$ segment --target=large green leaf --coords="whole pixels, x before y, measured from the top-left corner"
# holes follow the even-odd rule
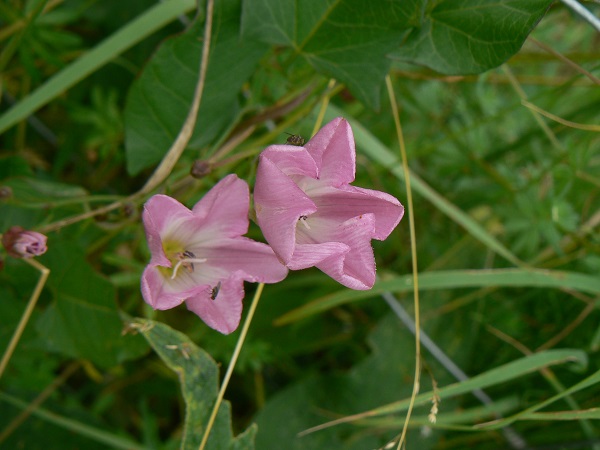
[[[49,350],[59,352],[71,357],[87,359],[103,367],[109,367],[128,359],[137,357],[147,350],[145,343],[138,336],[122,335],[123,325],[116,303],[116,292],[111,283],[94,271],[86,262],[82,253],[74,244],[65,242],[59,243],[50,241],[50,250],[40,259],[51,271],[47,284],[53,294],[54,301],[46,310],[37,324],[38,331],[42,336],[45,344]]]
[[[419,25],[412,30],[404,43],[390,56],[394,58],[427,66],[439,72],[447,74],[461,74],[480,73],[500,65],[517,52],[532,29],[543,16],[553,0],[423,0],[426,11]]]
[[[416,0],[398,2],[361,0],[304,0],[292,1],[270,0],[244,0],[242,20],[243,37],[260,40],[267,43],[291,47],[298,54],[302,56],[319,72],[344,82],[356,96],[371,106],[378,106],[380,88],[392,62],[385,56],[400,44],[403,35],[419,16],[420,2]]]
[[[199,64],[202,48],[203,21],[198,21],[181,35],[164,42],[130,90],[125,111],[127,168],[133,175],[159,162],[175,139],[180,130],[189,111],[199,75]],[[189,147],[198,148],[209,143],[233,121],[239,108],[237,98],[242,85],[253,72],[267,46],[253,42],[242,42],[239,37],[240,7],[239,1],[216,0],[211,49],[203,95],[193,136],[189,143]]]
[[[198,450],[207,423],[217,396],[219,370],[216,363],[205,351],[198,347],[185,335],[161,323],[140,319],[136,319],[133,325],[139,330],[155,351],[170,369],[177,373],[186,405],[185,426],[181,446],[182,450]],[[222,402],[206,446],[207,450],[221,449],[226,450],[245,450],[254,449],[254,437],[256,433],[256,425],[252,426],[235,438],[231,429],[231,414],[229,402]]]

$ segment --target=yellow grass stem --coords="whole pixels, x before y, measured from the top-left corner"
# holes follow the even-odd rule
[[[405,439],[411,414],[414,406],[414,402],[420,388],[420,362],[421,358],[420,335],[420,311],[417,256],[413,203],[407,154],[400,120],[398,107],[390,76],[386,75],[386,84],[391,105],[399,143],[402,163],[405,176],[405,184],[406,188],[411,248],[412,269],[414,290],[415,328],[415,369],[413,389],[402,432],[398,441],[397,449],[400,450]]]
[[[220,406],[238,358],[256,309],[264,287],[264,283],[260,283],[258,286],[239,337],[224,378],[214,406],[198,450],[203,450],[205,447]]]
[[[15,349],[26,326],[33,311],[49,275],[50,270],[34,259],[32,258],[23,258],[23,260],[41,272],[40,277],[30,298],[20,321],[15,330],[7,348],[0,362],[0,379]]]

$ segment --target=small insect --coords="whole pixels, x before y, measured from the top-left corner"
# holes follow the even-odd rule
[[[289,135],[289,136],[286,140],[286,144],[296,146],[303,146],[305,142],[305,139],[299,135],[289,134],[291,133],[285,133]]]
[[[216,286],[212,289],[211,294],[211,300],[216,300],[216,298],[218,295],[221,288],[221,281],[219,281]]]

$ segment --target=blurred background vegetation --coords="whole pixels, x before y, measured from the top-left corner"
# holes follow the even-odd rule
[[[425,286],[421,296],[421,328],[467,375],[474,376],[540,351],[571,348],[572,355],[557,365],[486,388],[491,401],[486,407],[471,393],[441,400],[437,425],[427,420],[431,402],[415,409],[408,439],[409,449],[520,448],[499,430],[476,429],[475,424],[509,416],[563,392],[599,370],[600,331],[597,308],[600,291],[600,88],[600,33],[557,1],[525,42],[520,51],[501,66],[477,75],[450,75],[395,59],[389,71],[399,107],[410,167],[423,186],[413,190],[419,273],[453,270],[451,280]],[[144,304],[139,291],[140,274],[149,258],[139,214],[144,198],[124,202],[118,209],[64,227],[58,222],[139,191],[162,156],[145,149],[140,133],[154,133],[139,102],[145,99],[177,127],[188,112],[172,102],[153,104],[152,94],[168,87],[176,99],[189,80],[180,74],[199,61],[203,16],[194,24],[193,5],[187,5],[178,18],[151,33],[0,135],[0,231],[16,224],[48,233],[50,251],[39,260],[52,270],[48,284],[0,384],[0,447],[9,449],[124,448],[178,449],[186,410],[177,377],[137,334],[121,334],[124,324],[137,316],[156,320],[182,332],[225,368],[238,336],[217,334],[183,307],[157,313]],[[281,283],[266,287],[225,398],[231,402],[233,429],[236,434],[257,422],[256,449],[380,448],[402,428],[404,412],[335,427],[299,438],[295,434],[317,424],[410,397],[414,368],[414,337],[376,290],[357,299],[316,269],[292,273]],[[357,142],[357,186],[390,192],[407,205],[403,177],[398,175],[399,147],[387,92],[383,88],[371,106],[341,83],[329,90],[327,78],[288,47],[247,41],[244,62],[213,49],[216,85],[205,94],[195,137],[160,190],[191,206],[225,174],[236,173],[252,185],[257,155],[267,145],[286,142],[287,132],[309,137],[323,96],[331,95],[330,115],[345,115],[353,124]],[[87,52],[157,4],[149,0],[62,0],[40,1],[10,0],[0,3],[0,65],[3,114]],[[523,438],[531,449],[595,448],[600,445],[599,416],[556,421],[541,416],[513,422],[511,431]],[[6,347],[39,274],[28,265],[5,257],[0,277],[0,350]],[[380,280],[389,283],[403,307],[413,316],[412,292],[400,286],[412,271],[407,217],[385,242],[374,242]],[[565,396],[543,411],[587,410],[598,407],[600,384],[594,382],[584,391]],[[457,381],[428,350],[424,350],[422,392]],[[225,49],[228,34],[239,36],[239,13],[217,16],[214,40]],[[552,270],[550,278],[564,276],[564,286],[527,280],[527,267]],[[506,272],[506,279],[476,281],[470,270],[523,269],[522,273]],[[582,130],[537,114],[523,104],[525,100],[569,122],[597,126]],[[301,314],[303,305],[324,302],[338,294],[339,302],[315,314]],[[195,160],[204,161],[208,173],[197,179],[188,175]],[[196,45],[195,59],[178,68],[190,45]],[[19,417],[42,392],[43,402]],[[249,236],[261,240],[259,229],[252,223]],[[456,206],[464,220],[444,211]],[[468,224],[477,223],[482,234],[474,235]],[[600,4],[585,3],[598,16]],[[256,287],[246,284],[247,299]],[[386,165],[387,150],[396,160]],[[182,34],[189,25],[198,32]]]

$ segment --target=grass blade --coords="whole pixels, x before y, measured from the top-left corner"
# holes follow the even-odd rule
[[[164,26],[182,14],[193,9],[196,5],[195,0],[172,0],[159,3],[113,34],[77,60],[62,70],[0,117],[0,133],[21,121],[65,91],[143,39]]]
[[[419,290],[451,289],[475,287],[527,287],[572,289],[591,294],[600,295],[600,278],[579,273],[538,269],[492,269],[488,270],[459,270],[428,272],[419,274]],[[378,281],[370,291],[356,291],[345,289],[314,300],[281,316],[275,321],[275,325],[284,325],[325,311],[341,305],[376,296],[384,292],[409,292],[413,290],[412,275],[397,276],[391,280]]]

